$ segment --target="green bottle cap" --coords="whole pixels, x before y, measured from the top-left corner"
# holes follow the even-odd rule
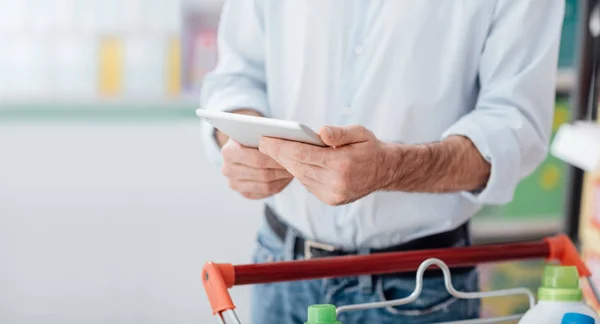
[[[538,289],[538,297],[540,301],[563,301],[567,302],[572,301],[583,301],[582,289],[579,286],[579,275],[576,267],[572,266],[545,266],[542,282],[542,286]]]
[[[336,307],[333,305],[322,304],[324,305],[313,305],[308,308],[308,321],[304,324],[341,324],[337,319],[336,311]]]

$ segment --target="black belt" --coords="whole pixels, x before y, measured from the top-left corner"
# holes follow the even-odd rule
[[[381,253],[433,249],[453,247],[461,241],[469,242],[469,235],[468,222],[453,230],[424,237],[390,247],[381,249],[371,249],[369,253]],[[325,257],[352,255],[358,254],[358,251],[345,251],[330,245],[321,243],[306,239],[302,237],[297,237],[294,246],[295,254],[302,256],[306,259]],[[265,206],[265,213],[267,224],[271,229],[282,241],[285,240],[289,226],[283,222],[269,206]],[[457,268],[452,270],[453,273],[458,273],[470,271],[475,267],[466,267],[464,268]],[[435,274],[439,275],[440,271],[428,271],[424,274]],[[409,274],[414,275],[414,272]]]

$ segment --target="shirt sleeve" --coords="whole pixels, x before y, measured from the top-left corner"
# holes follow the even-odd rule
[[[265,116],[269,115],[265,78],[264,49],[264,36],[260,0],[227,0],[223,7],[219,28],[218,39],[218,46],[219,56],[216,68],[203,79],[201,95],[201,108],[216,111],[230,111],[243,108],[253,109]],[[203,142],[210,159],[218,164],[221,160],[220,149],[216,142],[214,128],[209,124],[203,121]]]
[[[470,139],[482,155],[491,165],[491,174],[486,187],[477,192],[462,192],[471,200],[480,204],[503,204],[511,201],[518,182],[533,171],[547,155],[547,148],[550,136],[554,107],[558,53],[564,10],[564,0],[498,0],[495,8],[493,22],[480,58],[479,72],[478,77],[480,90],[475,109],[460,119],[443,134],[442,139],[452,135],[461,135]]]

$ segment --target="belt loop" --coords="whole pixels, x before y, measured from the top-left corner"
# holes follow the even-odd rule
[[[287,229],[283,247],[283,257],[285,261],[292,261],[296,259],[295,251],[295,247],[298,236],[299,238],[299,233],[293,228],[292,227],[288,227]]]
[[[369,295],[373,293],[373,276],[371,275],[364,275],[358,277],[358,282],[359,290],[362,294],[367,295]],[[361,255],[367,255],[371,254],[371,250],[367,248],[363,248],[358,250],[358,254]]]

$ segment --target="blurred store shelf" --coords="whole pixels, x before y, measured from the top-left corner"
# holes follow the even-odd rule
[[[217,60],[216,31],[223,0],[126,0],[63,0],[54,5],[50,2],[11,0],[5,3],[7,10],[0,10],[0,48],[0,71],[10,77],[0,78],[0,116],[29,116],[40,111],[70,111],[79,115],[78,109],[86,110],[86,114],[95,109],[99,110],[97,114],[107,113],[115,116],[115,109],[126,109],[129,115],[138,112],[143,117],[147,109],[194,109],[204,75],[214,68]],[[574,64],[574,47],[577,1],[568,0],[559,60],[560,69],[557,81],[557,92],[568,95],[576,78],[571,68]]]
[[[152,95],[102,97],[94,96],[57,96],[33,98],[19,97],[12,97],[0,98],[0,110],[9,109],[33,107],[38,108],[43,107],[49,109],[60,107],[75,107],[82,104],[82,108],[91,107],[99,107],[128,106],[142,108],[148,105],[157,106],[166,106],[175,105],[182,106],[199,105],[199,94],[190,94],[188,95],[160,96]]]
[[[0,122],[23,121],[62,121],[75,120],[96,121],[105,120],[109,121],[128,120],[137,120],[141,121],[150,120],[157,120],[186,119],[195,118],[195,110],[199,105],[199,96],[182,96],[169,97],[152,97],[101,98],[91,97],[68,98],[22,99],[14,98],[0,101]]]
[[[199,94],[186,94],[184,95],[164,96],[148,95],[150,96],[135,95],[108,97],[88,96],[38,97],[12,97],[4,98],[0,97],[0,116],[6,116],[10,111],[10,115],[16,116],[21,114],[15,110],[23,111],[23,115],[31,115],[31,111],[71,111],[75,113],[82,109],[87,111],[97,109],[101,112],[106,112],[113,113],[112,109],[118,109],[137,110],[141,113],[148,108],[157,109],[195,109],[199,104]],[[558,71],[557,84],[557,92],[565,94],[570,92],[575,79],[574,72],[570,69],[562,69]]]

